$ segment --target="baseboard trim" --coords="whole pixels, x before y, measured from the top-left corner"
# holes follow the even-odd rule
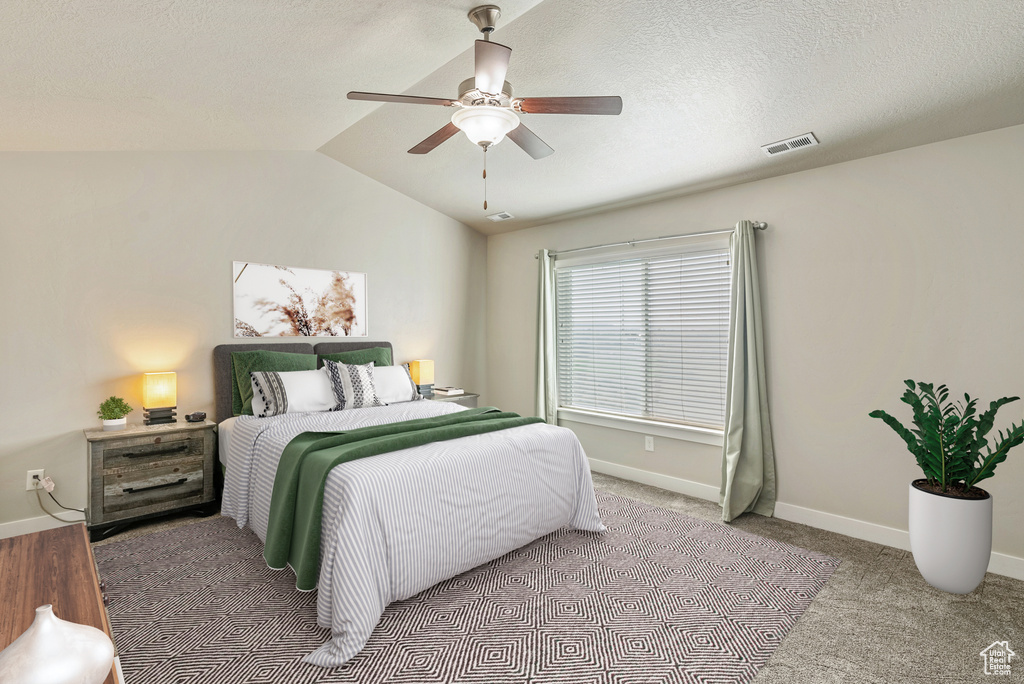
[[[0,523],[0,539],[12,537],[57,528],[66,525],[85,521],[82,519],[61,521],[50,516],[40,516],[38,517],[25,519],[4,523]]]
[[[790,504],[778,502],[775,509],[775,517],[789,521],[867,541],[910,551],[909,532],[902,530]],[[600,460],[589,459],[593,471],[657,487],[701,499],[718,502],[720,488],[671,476]],[[990,559],[988,572],[1024,581],[1024,558],[993,552]]]
[[[657,487],[697,498],[715,502],[719,502],[719,488],[701,483],[610,462],[588,458],[593,471],[632,481]]]
[[[908,532],[902,530],[790,504],[777,502],[775,509],[775,517],[781,519],[840,534],[909,551],[910,547]]]
[[[910,547],[909,532],[898,529],[780,502],[776,504],[775,516],[783,520],[794,522],[864,540],[909,551]],[[989,563],[988,572],[1024,581],[1024,559],[1006,554],[992,552]]]
[[[1020,558],[1004,554],[993,552],[989,563],[988,572],[1024,581],[1024,558]]]

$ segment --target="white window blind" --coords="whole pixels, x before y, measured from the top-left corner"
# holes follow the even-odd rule
[[[730,266],[728,249],[703,246],[698,250],[634,258],[622,258],[594,263],[556,265],[557,374],[559,406],[717,429],[724,425],[730,297]]]

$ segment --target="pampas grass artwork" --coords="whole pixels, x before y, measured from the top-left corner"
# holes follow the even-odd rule
[[[361,273],[285,267],[245,262],[233,262],[234,293],[234,337],[304,336],[315,337],[367,337],[366,310],[366,275]]]

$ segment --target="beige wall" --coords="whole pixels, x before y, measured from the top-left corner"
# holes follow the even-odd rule
[[[141,372],[177,370],[179,413],[213,409],[212,347],[232,340],[232,260],[367,272],[369,338],[394,342],[397,361],[420,357],[435,358],[438,382],[483,390],[485,238],[474,231],[314,151],[264,153],[0,153],[0,393],[0,524],[43,515],[34,493],[24,491],[25,470],[44,467],[58,484],[56,493],[65,505],[81,508],[85,502],[85,443],[80,430],[97,426],[96,405],[111,393],[124,396],[135,409],[128,420],[141,422]]]
[[[512,410],[532,413],[536,292],[536,251],[543,247],[557,250],[629,239],[728,228],[741,219],[766,220],[771,226],[759,239],[769,387],[777,460],[779,501],[896,529],[906,529],[907,483],[921,472],[896,435],[866,413],[880,407],[908,419],[908,409],[898,401],[904,378],[944,383],[988,401],[1006,395],[1024,395],[1024,365],[1021,360],[1024,320],[1020,303],[1024,282],[1024,125],[752,183],[490,237],[488,243],[487,337],[490,401]],[[719,449],[658,438],[654,454],[643,452],[643,435],[574,424],[590,457],[719,487]],[[995,551],[1024,558],[1024,447],[1019,447],[984,486],[995,496]],[[997,428],[1021,419],[1024,401],[1004,408]]]

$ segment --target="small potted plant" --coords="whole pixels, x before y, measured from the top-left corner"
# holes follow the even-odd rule
[[[1005,460],[1010,449],[1024,442],[1024,423],[1013,425],[990,447],[987,436],[993,427],[998,408],[1019,398],[1007,397],[991,402],[987,411],[977,414],[977,401],[965,393],[963,402],[949,402],[947,386],[906,380],[907,389],[900,400],[912,407],[914,429],[909,429],[882,409],[871,412],[868,416],[884,420],[905,442],[926,477],[912,481],[909,488],[909,529],[911,548],[918,569],[929,584],[944,591],[960,594],[972,592],[983,580],[991,556],[992,530],[992,496],[977,484],[993,475],[997,465]]]
[[[98,415],[103,421],[103,430],[107,431],[120,430],[126,427],[126,415],[134,410],[123,398],[111,396],[100,404],[99,408]]]

